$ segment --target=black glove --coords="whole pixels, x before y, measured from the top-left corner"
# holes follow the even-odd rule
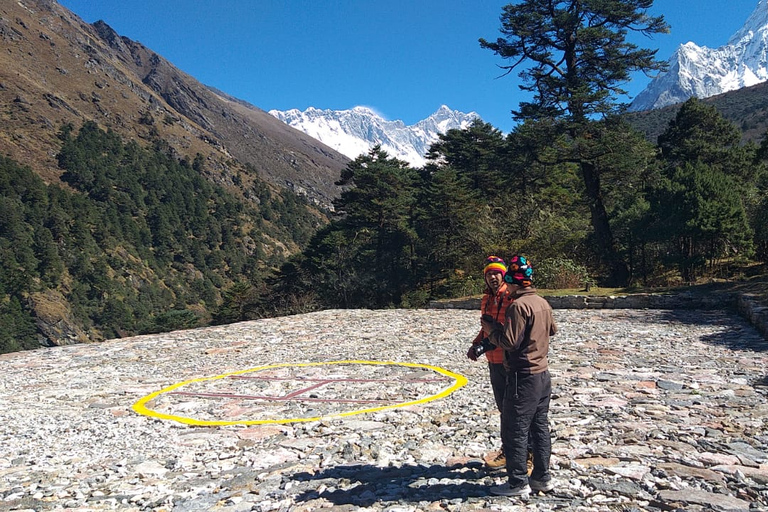
[[[494,345],[490,341],[488,337],[482,339],[481,343],[473,346],[475,352],[475,356],[478,357],[488,351],[498,348]]]

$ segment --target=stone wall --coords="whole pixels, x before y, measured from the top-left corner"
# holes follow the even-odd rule
[[[740,314],[745,318],[768,340],[768,307],[762,306],[755,295],[751,294],[740,294],[737,299],[737,308]]]
[[[581,295],[559,296],[544,296],[554,309],[674,309],[697,310],[735,309],[755,327],[764,337],[768,340],[768,307],[761,306],[755,295],[750,294],[720,293],[709,295],[689,294],[637,294],[622,296],[599,296]],[[433,301],[429,304],[429,308],[440,309],[480,309],[480,298],[466,298],[447,301]]]
[[[585,295],[565,296],[549,296],[545,297],[554,309],[683,309],[687,310],[696,309],[710,310],[715,309],[728,309],[735,308],[734,294],[721,294],[704,296],[691,294],[634,294],[623,296],[589,296]]]

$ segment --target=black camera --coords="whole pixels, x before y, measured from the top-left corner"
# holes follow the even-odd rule
[[[475,353],[478,357],[486,352],[493,350],[497,348],[494,344],[493,345],[487,337],[482,339],[481,343],[477,344],[473,346]]]

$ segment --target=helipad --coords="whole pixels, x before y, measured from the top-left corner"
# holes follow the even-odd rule
[[[323,362],[274,364],[220,375],[189,380],[169,386],[144,397],[133,405],[133,410],[142,415],[194,425],[208,426],[269,424],[303,422],[342,417],[426,403],[447,396],[467,383],[467,379],[463,376],[435,366],[413,363],[353,360]]]

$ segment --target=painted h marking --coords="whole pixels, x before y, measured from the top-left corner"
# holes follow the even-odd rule
[[[228,377],[232,379],[272,381],[297,381],[315,382],[311,386],[294,391],[286,395],[279,397],[248,395],[239,395],[231,393],[214,393],[173,391],[168,394],[185,396],[209,398],[225,398],[251,400],[278,401],[288,401],[296,399],[300,401],[315,402],[354,403],[379,403],[396,402],[400,400],[389,400],[337,399],[326,399],[309,397],[296,398],[307,392],[332,383],[343,382],[373,383],[378,382],[392,382],[387,379],[368,379],[354,378],[324,379],[273,377],[251,376],[233,375]],[[445,381],[447,379],[433,378],[425,379],[405,379],[401,382],[416,383],[429,383]]]

